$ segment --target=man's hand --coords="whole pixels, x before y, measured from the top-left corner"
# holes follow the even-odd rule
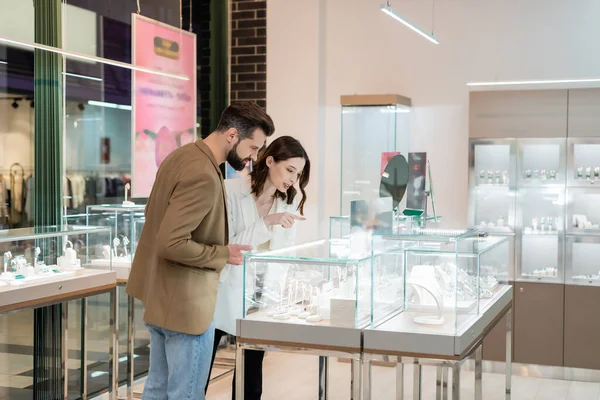
[[[228,244],[229,255],[227,263],[233,265],[241,265],[243,262],[243,251],[251,251],[253,247],[248,245],[232,244]]]
[[[284,228],[291,228],[294,224],[296,220],[304,221],[306,218],[298,215],[286,212],[281,213],[271,214],[264,217],[264,221],[267,226],[280,225]]]

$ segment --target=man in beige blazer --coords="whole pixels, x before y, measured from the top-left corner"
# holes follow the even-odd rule
[[[255,103],[244,102],[232,104],[224,111],[216,130],[205,139],[184,146],[171,153],[160,166],[146,207],[144,228],[136,250],[126,291],[131,296],[140,300],[145,307],[144,320],[150,331],[150,368],[142,399],[196,400],[205,398],[204,386],[208,378],[214,337],[213,315],[215,307],[220,272],[226,264],[239,265],[243,262],[243,251],[250,250],[250,246],[228,243],[228,232],[224,186],[219,165],[226,161],[235,169],[241,170],[249,159],[255,160],[259,150],[274,131],[272,119]]]

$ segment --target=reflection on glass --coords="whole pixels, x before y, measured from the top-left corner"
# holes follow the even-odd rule
[[[31,226],[33,219],[32,182],[31,178],[33,171],[33,123],[34,119],[33,88],[33,53],[26,50],[0,45],[0,229],[14,228]]]

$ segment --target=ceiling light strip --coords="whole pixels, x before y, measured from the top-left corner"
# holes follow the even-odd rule
[[[424,38],[435,44],[439,44],[439,42],[433,35],[426,32],[421,29],[407,20],[403,18],[396,13],[391,6],[387,5],[381,5],[381,11],[393,18]]]
[[[82,75],[74,73],[65,72],[64,74],[68,76],[85,79],[102,82],[104,80],[101,78],[85,75]]]
[[[12,40],[4,37],[0,37],[0,43],[4,43],[36,49],[43,50],[50,52],[64,55],[68,57],[106,64],[128,69],[167,77],[182,80],[189,80],[190,78],[184,75],[174,74],[148,68],[133,65],[126,63],[99,57],[86,55],[70,51],[66,51],[55,47],[21,41]]]
[[[469,82],[465,85],[472,87],[499,86],[533,85],[554,84],[581,83],[596,83],[600,82],[600,78],[590,78],[586,79],[569,79],[547,80],[534,80],[512,81],[483,82]]]

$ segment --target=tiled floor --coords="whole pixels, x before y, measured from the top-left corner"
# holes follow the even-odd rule
[[[316,357],[276,353],[270,353],[265,357],[264,372],[263,400],[316,400],[318,362]],[[513,377],[512,400],[600,400],[600,383],[575,382],[527,377]],[[342,363],[332,360],[330,364],[330,400],[349,400],[350,365],[346,363]],[[395,400],[395,370],[391,368],[373,367],[373,400]],[[484,373],[483,380],[483,400],[504,400],[504,392],[505,376],[500,374]],[[206,400],[231,400],[231,378],[227,377],[211,385]],[[435,368],[425,367],[423,371],[422,397],[424,400],[435,399]],[[461,399],[472,399],[474,394],[474,377],[473,372],[462,370],[461,375]],[[405,399],[412,399],[412,367],[408,365],[405,369]],[[140,393],[143,389],[143,381],[136,388]],[[105,400],[108,396],[102,396],[98,400]]]

